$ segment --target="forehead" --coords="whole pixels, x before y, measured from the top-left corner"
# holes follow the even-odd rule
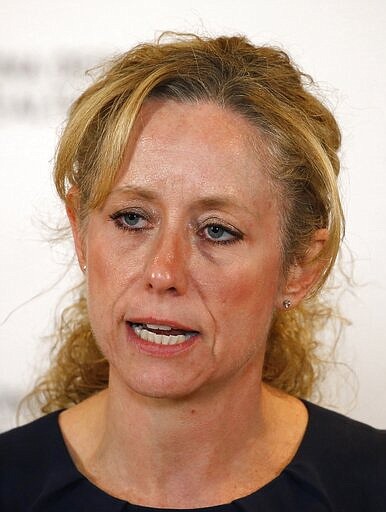
[[[136,123],[137,134],[142,134],[141,141],[144,144],[151,141],[178,143],[184,135],[184,130],[189,130],[189,137],[205,146],[222,150],[230,146],[234,149],[247,142],[247,135],[258,137],[258,130],[249,122],[238,114],[227,108],[222,107],[212,102],[179,102],[172,100],[165,100],[149,99],[142,107]]]
[[[151,99],[144,104],[134,126],[121,168],[114,188],[133,183],[142,186],[154,187],[156,183],[172,181],[174,187],[189,186],[191,191],[200,192],[200,187],[207,194],[221,192],[237,196],[239,200],[251,200],[257,192],[260,197],[263,192],[272,199],[273,192],[267,170],[268,166],[268,151],[264,138],[257,128],[240,115],[231,110],[208,102],[184,103],[171,100],[159,100]]]

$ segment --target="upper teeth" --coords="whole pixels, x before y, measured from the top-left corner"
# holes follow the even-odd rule
[[[167,334],[158,334],[146,329],[152,329],[168,331],[172,330],[172,327],[163,325],[147,324],[133,324],[132,327],[135,332],[141,339],[158,344],[168,345],[172,345],[181,343],[187,340],[195,334],[187,332],[184,334],[175,335]]]
[[[166,325],[148,324],[142,324],[145,326],[151,329],[160,330],[170,330],[173,328],[171,327]]]

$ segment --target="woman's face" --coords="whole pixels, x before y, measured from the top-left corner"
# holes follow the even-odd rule
[[[259,136],[248,122],[236,114],[210,103],[183,104],[172,101],[151,100],[144,107],[136,125],[135,139],[127,149],[126,157],[112,191],[103,206],[90,214],[79,257],[87,266],[88,297],[90,321],[98,344],[108,360],[113,377],[144,396],[179,397],[216,386],[249,374],[256,381],[261,373],[266,341],[274,309],[280,306],[282,299],[281,255],[278,205],[265,171],[264,151],[253,149],[248,139],[253,135],[259,140]],[[74,230],[80,247],[80,235]]]

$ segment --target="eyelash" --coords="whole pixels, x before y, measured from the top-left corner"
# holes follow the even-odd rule
[[[230,245],[239,242],[244,239],[242,233],[223,224],[219,221],[213,222],[208,222],[204,225],[199,227],[198,232],[200,236],[203,240],[215,245]],[[126,211],[119,211],[111,215],[110,218],[114,223],[118,229],[125,231],[136,232],[141,232],[150,228],[147,227],[131,227],[123,222],[123,216],[132,214],[135,215],[139,218],[141,218],[147,222],[149,221],[148,217],[142,213],[131,209]],[[216,227],[222,229],[234,238],[227,240],[218,240],[212,239],[203,235],[204,229]]]
[[[141,218],[147,222],[150,220],[143,212],[139,212],[135,210],[131,209],[129,210],[119,211],[109,216],[112,221],[113,221],[117,228],[121,229],[125,231],[137,232],[141,232],[149,228],[146,227],[131,227],[123,222],[123,216],[132,214],[138,216],[136,217]]]
[[[199,233],[201,233],[206,229],[212,227],[216,227],[222,229],[234,238],[227,240],[218,240],[212,239],[208,237],[204,237],[204,235],[199,235],[205,240],[212,244],[219,245],[229,245],[242,241],[243,237],[242,233],[233,229],[228,226],[223,224],[219,221],[215,222],[211,221],[213,222],[208,222],[203,226],[199,228]]]

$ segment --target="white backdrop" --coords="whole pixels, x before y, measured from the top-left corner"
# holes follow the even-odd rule
[[[195,31],[212,34],[245,33],[253,42],[280,45],[290,53],[298,64],[318,81],[342,128],[343,136],[341,185],[347,219],[347,244],[353,253],[356,284],[354,294],[346,293],[342,296],[342,311],[353,323],[347,329],[339,356],[356,372],[359,386],[355,401],[345,378],[336,379],[333,371],[327,381],[326,396],[333,396],[338,410],[376,426],[386,426],[386,336],[384,327],[386,299],[386,215],[384,206],[386,197],[385,105],[386,101],[386,2],[382,0],[281,0],[225,0],[210,2],[206,0],[150,0],[140,3],[123,0],[69,0],[60,3],[49,0],[2,0],[0,6],[0,241],[0,430],[13,426],[16,403],[30,387],[37,374],[46,364],[49,341],[41,339],[52,330],[55,307],[59,297],[76,277],[76,269],[66,274],[69,251],[48,243],[49,233],[43,224],[54,225],[62,219],[62,212],[53,192],[50,175],[55,146],[68,104],[82,89],[87,82],[83,72],[108,56],[127,49],[135,43],[152,38],[162,30]],[[350,270],[347,252],[343,259]]]

